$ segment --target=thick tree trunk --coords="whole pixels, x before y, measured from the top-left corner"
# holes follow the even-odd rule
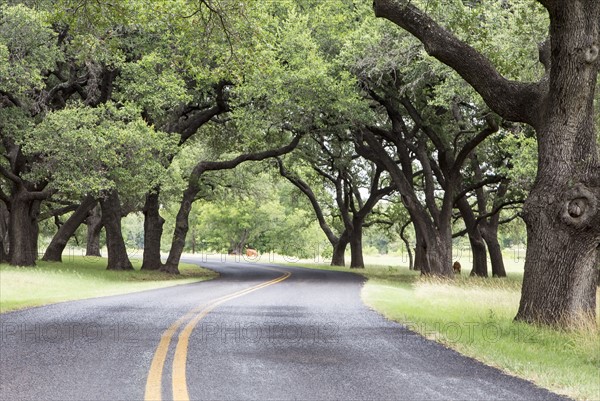
[[[340,236],[337,242],[333,246],[333,253],[331,262],[331,266],[338,266],[345,267],[345,253],[347,245],[348,245],[349,239],[348,233],[345,230]]]
[[[160,207],[158,190],[146,195],[145,205],[143,210],[145,218],[144,221],[144,248],[142,270],[157,270],[161,268],[162,264],[160,250],[163,227],[165,221],[160,215],[159,211]]]
[[[353,219],[353,227],[350,237],[351,257],[350,268],[364,268],[363,252],[362,243],[363,222],[357,219]]]
[[[487,245],[488,250],[490,257],[492,272],[492,277],[506,277],[506,273],[503,259],[502,250],[498,238],[498,226],[490,226],[485,224],[480,227],[481,233]]]
[[[574,235],[559,224],[553,224],[547,216],[529,216],[527,217],[528,225],[528,239],[522,296],[517,319],[532,322],[569,325],[579,320],[595,319],[596,285],[598,268],[597,251],[598,241],[585,235]],[[560,271],[554,271],[556,267],[560,267]]]
[[[5,263],[9,261],[8,257],[9,251],[9,231],[10,213],[4,202],[0,202],[0,263]]]
[[[30,239],[32,242],[31,247],[34,251],[34,256],[36,261],[38,259],[39,241],[39,219],[38,219],[40,212],[41,204],[41,200],[34,200],[30,212]]]
[[[470,274],[472,276],[484,277],[488,277],[487,258],[487,252],[486,245],[483,239],[479,230],[475,229],[473,232],[469,232],[468,236],[472,252],[472,256],[473,264]]]
[[[86,196],[80,205],[67,220],[64,224],[62,224],[46,250],[42,260],[49,261],[62,262],[62,254],[68,242],[80,225],[84,223],[89,213],[97,204],[97,200],[90,196]]]
[[[189,215],[191,211],[192,204],[199,190],[198,186],[195,184],[189,186],[184,192],[178,213],[176,217],[175,225],[171,247],[166,263],[161,268],[161,270],[172,274],[179,274],[178,266],[185,246],[186,237],[189,229]]]
[[[101,256],[100,247],[100,237],[101,231],[103,227],[101,210],[101,206],[95,206],[90,213],[86,221],[87,227],[87,235],[86,252],[86,256],[94,256],[99,257]]]
[[[117,190],[112,190],[105,198],[101,199],[102,217],[103,224],[105,228],[108,253],[108,261],[107,270],[133,270],[133,267],[129,259],[125,243],[122,235],[121,224],[122,213],[120,201]]]
[[[423,211],[415,207],[416,203],[412,203],[405,204],[413,222],[415,229],[416,240],[415,259],[415,270],[420,270],[422,275],[431,275],[445,277],[454,277],[454,272],[452,266],[452,232],[450,222],[450,215],[446,218],[440,218],[441,228],[436,227],[431,220],[423,215]]]
[[[488,276],[487,255],[486,245],[481,233],[474,213],[466,198],[464,196],[456,202],[466,227],[467,233],[471,247],[472,253],[473,266],[470,275],[473,276],[486,277]]]
[[[523,216],[527,226],[528,240],[521,302],[516,319],[523,321],[568,326],[584,321],[594,324],[596,316],[596,287],[599,263],[597,249],[600,243],[600,164],[598,160],[598,147],[594,121],[594,100],[600,62],[600,2],[588,0],[584,1],[560,2],[549,7],[550,18],[551,56],[548,92],[538,108],[540,112],[536,128],[538,139],[538,172],[534,186],[525,204]]]
[[[426,258],[427,250],[427,245],[425,241],[424,236],[418,230],[417,226],[413,226],[415,227],[415,236],[416,240],[415,249],[415,255],[414,270],[420,271],[424,269],[427,264],[427,256]]]
[[[37,248],[34,248],[38,240],[31,237],[38,234],[33,222],[37,221],[36,206],[37,201],[29,200],[26,195],[26,191],[23,189],[18,191],[12,196],[11,200],[9,230],[9,242],[10,244],[9,257],[10,264],[16,266],[34,266],[37,258]]]
[[[428,235],[424,240],[426,244],[425,250],[426,248],[425,256],[426,264],[422,267],[421,272],[422,275],[433,275],[443,277],[453,277],[454,275],[452,264],[452,233],[449,227],[440,231],[441,230],[436,230],[428,234]]]

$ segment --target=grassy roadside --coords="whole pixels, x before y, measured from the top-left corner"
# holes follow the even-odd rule
[[[406,324],[410,328],[463,354],[499,368],[508,373],[532,381],[540,386],[579,400],[600,400],[600,327],[583,327],[579,330],[568,332],[516,323],[512,320],[518,308],[522,277],[521,273],[511,271],[506,279],[469,277],[465,274],[451,281],[420,277],[418,273],[410,271],[406,268],[395,268],[383,266],[369,266],[363,271],[354,271],[369,278],[363,289],[362,298],[366,304],[392,320]],[[313,268],[346,271],[350,270],[314,264],[295,264]]]
[[[6,264],[0,264],[0,313],[36,306],[45,305],[65,301],[128,293],[189,283],[211,279],[217,276],[217,273],[189,264],[180,264],[181,275],[177,276],[151,271],[139,271],[141,262],[137,260],[131,260],[136,270],[126,272],[106,271],[106,259],[94,257],[67,257],[63,263],[55,263],[39,261],[36,268],[12,267]]]

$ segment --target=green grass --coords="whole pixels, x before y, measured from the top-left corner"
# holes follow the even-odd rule
[[[465,273],[453,280],[445,280],[420,277],[419,272],[409,271],[406,267],[368,266],[362,271],[355,271],[369,278],[362,291],[362,298],[366,304],[392,320],[406,324],[412,329],[461,353],[501,369],[510,374],[530,380],[543,387],[579,400],[600,400],[600,327],[583,327],[577,330],[565,331],[513,322],[519,304],[522,275],[514,266],[509,269],[509,277],[503,279],[470,277]],[[300,264],[307,267],[343,271],[350,269],[311,264]]]
[[[217,273],[194,265],[180,264],[181,275],[175,276],[159,272],[138,270],[141,263],[136,260],[132,261],[136,271],[106,271],[106,259],[94,257],[67,257],[63,263],[56,263],[39,261],[36,267],[13,267],[6,264],[0,264],[0,313],[36,306],[45,305],[64,301],[121,294],[196,282],[216,277]]]

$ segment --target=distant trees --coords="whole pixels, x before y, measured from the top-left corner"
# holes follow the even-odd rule
[[[321,228],[333,248],[331,266],[345,266],[345,250],[349,243],[351,250],[350,268],[364,268],[362,242],[363,230],[368,224],[368,218],[374,208],[383,197],[392,193],[394,188],[387,181],[383,169],[370,162],[361,159],[355,150],[352,139],[334,135],[330,137],[313,137],[312,146],[305,150],[305,158],[308,163],[312,179],[318,187],[324,187],[326,195],[323,200],[319,199],[309,184],[297,172],[293,172],[286,168],[282,159],[278,160],[280,174],[296,187],[309,199]],[[334,204],[333,215],[328,219],[323,212],[328,204]],[[332,226],[338,226],[336,235]]]

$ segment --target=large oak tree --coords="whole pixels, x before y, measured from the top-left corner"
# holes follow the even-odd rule
[[[420,40],[429,54],[452,68],[478,92],[490,108],[505,119],[529,124],[536,130],[538,141],[538,170],[535,183],[524,207],[524,218],[527,226],[528,243],[521,303],[516,319],[528,322],[567,325],[581,318],[595,320],[596,292],[600,238],[600,170],[598,160],[598,146],[594,123],[594,98],[600,63],[600,3],[594,0],[575,0],[566,2],[555,0],[538,0],[549,14],[549,34],[546,43],[540,46],[540,60],[546,71],[543,77],[536,82],[513,81],[506,78],[485,55],[443,27],[417,6],[406,1],[390,0],[374,0],[375,15],[389,20],[410,32]]]

